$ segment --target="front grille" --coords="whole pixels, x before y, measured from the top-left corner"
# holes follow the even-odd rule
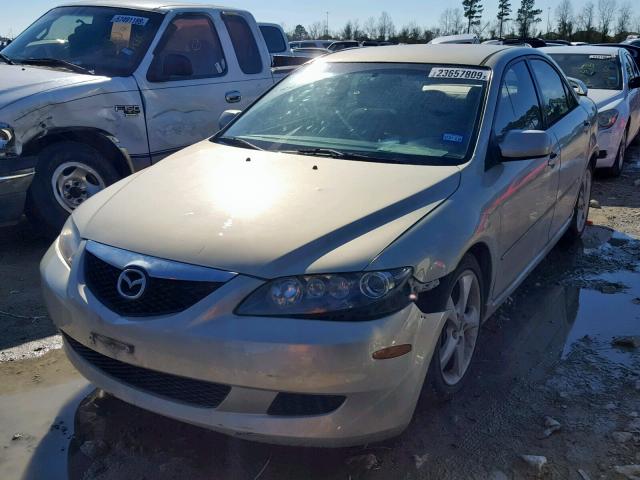
[[[135,366],[103,355],[87,347],[63,333],[64,339],[75,352],[94,367],[106,374],[130,386],[160,397],[197,407],[210,408],[217,408],[231,390],[231,386],[188,378]]]
[[[185,310],[210,294],[224,284],[221,282],[190,281],[148,277],[145,291],[141,297],[135,300],[123,298],[117,291],[117,281],[122,270],[102,260],[86,250],[85,255],[85,278],[87,286],[98,300],[111,310],[122,316],[139,317],[165,315],[176,313]]]
[[[267,413],[270,415],[281,416],[305,416],[326,414],[332,412],[341,406],[347,397],[336,395],[320,395],[300,394],[286,393],[280,392],[275,398],[269,408]]]

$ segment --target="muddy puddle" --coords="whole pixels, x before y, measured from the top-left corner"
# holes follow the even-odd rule
[[[638,241],[592,226],[582,249],[556,248],[502,308],[487,323],[482,332],[475,366],[464,390],[451,403],[437,404],[426,388],[413,421],[403,436],[383,443],[356,448],[328,450],[279,447],[242,441],[146,412],[93,389],[75,373],[58,349],[34,360],[0,363],[0,478],[149,479],[189,478],[193,479],[374,478],[529,478],[524,466],[517,460],[522,453],[548,455],[550,462],[546,478],[576,478],[578,466],[594,478],[611,468],[619,453],[622,462],[633,449],[615,451],[603,440],[612,430],[624,428],[624,413],[640,409],[639,397],[629,385],[640,377],[640,352],[611,345],[614,336],[640,335],[640,275],[638,271]],[[541,439],[542,417],[552,415],[563,423],[563,430],[549,439]],[[613,403],[616,410],[602,406]]]

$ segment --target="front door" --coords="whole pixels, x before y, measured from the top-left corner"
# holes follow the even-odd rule
[[[499,240],[500,262],[494,293],[496,297],[509,287],[532,261],[547,245],[556,197],[558,181],[558,165],[561,153],[557,146],[549,157],[518,160],[501,163],[493,167],[489,175],[497,177],[492,187],[499,189],[497,204],[500,214],[501,227]],[[533,81],[525,61],[518,61],[507,68],[503,77],[493,129],[493,141],[497,146],[507,133],[512,130],[544,130],[542,114]]]

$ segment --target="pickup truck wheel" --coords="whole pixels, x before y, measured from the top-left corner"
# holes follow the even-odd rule
[[[441,400],[449,400],[461,388],[468,373],[475,353],[483,313],[484,297],[483,278],[479,264],[473,255],[467,254],[453,273],[447,276],[433,293],[437,295],[445,295],[446,301],[447,317],[436,345],[430,365],[429,376],[437,397]]]
[[[581,238],[586,228],[590,205],[592,186],[593,171],[591,167],[588,167],[584,174],[575,206],[571,223],[565,235],[566,240],[570,242],[576,241]]]
[[[57,234],[60,230],[69,214],[90,197],[118,180],[119,176],[116,170],[107,158],[94,148],[85,144],[70,141],[56,143],[45,147],[39,154],[39,160],[33,182],[30,188],[27,209],[28,216],[51,234]]]

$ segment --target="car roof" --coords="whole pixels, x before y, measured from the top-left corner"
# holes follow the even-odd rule
[[[87,1],[77,1],[61,3],[57,6],[80,6],[113,7],[127,9],[145,10],[149,11],[164,12],[175,9],[222,9],[234,11],[241,11],[242,9],[221,6],[221,5],[163,1],[155,0],[97,0],[95,1],[89,0]]]
[[[532,55],[536,52],[531,49],[499,45],[465,44],[419,44],[415,45],[397,45],[339,51],[326,57],[326,61],[335,62],[424,63],[467,65],[487,65],[491,66],[504,56]]]
[[[583,45],[581,46],[562,46],[541,48],[542,51],[548,54],[558,53],[567,54],[591,54],[614,55],[618,55],[620,47],[614,46],[610,47],[600,46]]]

